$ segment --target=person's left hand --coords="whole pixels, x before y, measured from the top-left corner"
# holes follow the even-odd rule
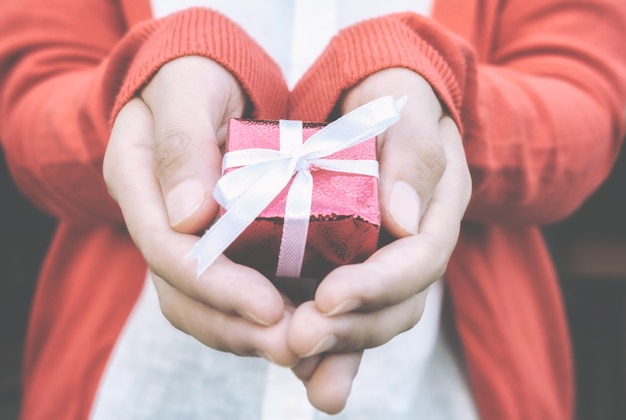
[[[292,369],[306,386],[309,400],[316,408],[329,413],[337,413],[344,408],[364,350],[381,345],[417,324],[424,309],[428,286],[442,276],[458,239],[460,225],[471,194],[471,181],[459,130],[451,118],[444,114],[440,103],[428,82],[419,75],[407,69],[393,68],[375,73],[347,92],[339,105],[343,114],[380,96],[392,95],[396,98],[409,96],[399,121],[378,138],[380,173],[379,191],[383,228],[397,239],[380,249],[364,263],[339,267],[333,271],[321,282],[314,299],[299,306],[293,315],[288,332],[288,342],[293,351],[304,359]]]

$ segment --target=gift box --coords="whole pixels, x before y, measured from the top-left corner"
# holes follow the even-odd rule
[[[329,124],[284,120],[274,121],[230,119],[227,144],[222,167],[223,173],[212,194],[223,209],[219,217],[186,256],[198,259],[197,273],[199,277],[223,253],[237,263],[248,265],[286,287],[307,283],[310,291],[314,289],[316,283],[337,266],[363,261],[376,250],[381,220],[378,199],[378,164],[376,160],[376,137],[399,119],[405,97],[397,101],[390,97],[383,97],[357,108]],[[295,278],[313,280],[312,287],[310,281],[281,281]]]
[[[320,168],[313,164],[309,169],[313,184],[307,233],[295,239],[304,243],[304,254],[298,278],[321,279],[337,266],[362,262],[376,250],[381,220],[378,199],[378,179],[373,176],[335,171]],[[297,276],[291,275],[281,275],[278,265],[290,182],[254,220],[224,253],[234,261],[254,268],[269,278]],[[229,125],[226,152],[260,149],[280,151],[280,121],[262,121],[231,119]],[[377,151],[376,138],[372,137],[361,143],[329,155],[328,159],[359,161],[375,161]],[[321,123],[302,123],[301,141],[305,141],[326,125]],[[226,173],[238,168],[229,168]]]

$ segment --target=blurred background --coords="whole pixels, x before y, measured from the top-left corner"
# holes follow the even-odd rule
[[[23,343],[30,304],[40,264],[52,234],[54,226],[53,219],[45,215],[32,206],[18,191],[12,183],[2,154],[0,152],[0,420],[16,420],[19,410],[20,383]]]
[[[574,352],[577,387],[577,420],[626,420],[626,151],[622,153],[610,178],[570,219],[545,229],[545,233],[552,250],[559,273],[570,326]],[[0,420],[16,419],[19,411],[20,383],[23,344],[29,308],[40,264],[54,229],[54,220],[34,208],[18,191],[11,181],[2,155],[0,155]]]
[[[626,419],[626,148],[623,148],[609,179],[583,205],[576,213],[563,222],[545,229],[545,234],[553,254],[560,279],[569,320],[574,352],[577,386],[577,420],[615,420]]]

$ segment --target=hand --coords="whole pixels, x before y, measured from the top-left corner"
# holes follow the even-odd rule
[[[213,348],[241,355],[261,355],[281,365],[293,365],[299,360],[286,343],[286,333],[292,310],[285,305],[280,294],[268,280],[256,271],[234,263],[222,256],[197,279],[196,262],[184,257],[199,238],[193,234],[210,224],[217,214],[218,206],[210,195],[221,171],[222,152],[229,117],[240,117],[244,111],[246,99],[239,85],[230,73],[213,61],[195,55],[177,59],[163,66],[144,89],[140,98],[133,99],[122,109],[116,118],[104,162],[104,176],[111,194],[122,210],[129,232],[149,265],[164,315],[175,326]]]
[[[409,96],[399,121],[378,138],[380,170],[379,192],[382,211],[383,228],[398,239],[379,250],[364,263],[340,267],[329,274],[321,283],[313,300],[302,305],[294,312],[289,329],[289,343],[294,352],[305,359],[293,368],[295,374],[305,383],[310,401],[318,408],[329,413],[337,413],[344,407],[364,349],[381,345],[414,326],[423,313],[428,286],[441,277],[457,241],[461,222],[471,194],[471,181],[459,131],[452,119],[444,114],[438,99],[430,86],[421,76],[407,69],[393,68],[372,75],[347,92],[340,106],[343,113],[384,95]]]

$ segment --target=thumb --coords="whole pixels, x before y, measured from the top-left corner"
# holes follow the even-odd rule
[[[445,170],[446,158],[443,146],[439,138],[438,128],[439,108],[429,106],[419,97],[413,96],[408,99],[399,121],[379,137],[380,182],[379,187],[383,224],[389,233],[398,238],[418,233],[420,220],[425,211],[437,185]]]
[[[170,226],[179,232],[194,233],[209,225],[216,215],[218,210],[218,206],[211,196],[211,192],[220,175],[221,159],[221,152],[217,146],[212,133],[200,133],[187,126],[174,129],[158,129],[157,141],[154,151],[155,170],[161,189],[169,220]]]
[[[378,143],[380,171],[379,192],[383,225],[390,234],[396,237],[402,237],[418,233],[421,216],[425,211],[437,185],[445,170],[446,160],[444,149],[439,137],[439,120],[442,116],[442,107],[430,84],[422,77],[409,69],[399,68],[389,68],[370,75],[344,95],[341,105],[344,112],[375,98],[385,95],[391,95],[397,98],[406,96],[407,100],[402,110],[399,121],[378,137]]]
[[[191,56],[171,61],[162,67],[142,93],[143,98],[153,114],[155,127],[154,162],[156,176],[159,180],[171,227],[180,232],[194,233],[208,226],[217,214],[218,206],[210,195],[221,174],[222,149],[228,118],[242,115],[244,105],[244,97],[234,77],[217,63],[203,57]]]

